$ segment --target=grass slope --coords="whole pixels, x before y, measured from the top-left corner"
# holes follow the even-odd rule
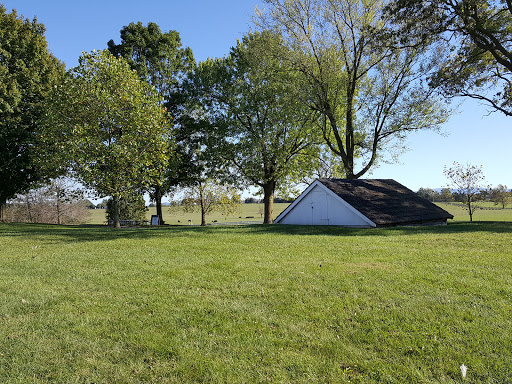
[[[375,229],[369,230],[317,227],[272,226],[151,228],[114,230],[106,227],[0,224],[0,383],[359,383],[462,383],[460,364],[468,366],[467,383],[506,383],[511,381],[512,353],[512,223],[472,223],[454,223],[444,227]]]

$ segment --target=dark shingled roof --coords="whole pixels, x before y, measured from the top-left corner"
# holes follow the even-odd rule
[[[415,224],[444,221],[448,219],[453,219],[453,215],[418,195],[406,187],[391,179],[357,179],[353,180],[339,179],[317,179],[324,185],[369,219],[379,226],[406,224]]]

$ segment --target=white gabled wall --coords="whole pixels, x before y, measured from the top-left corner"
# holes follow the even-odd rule
[[[359,227],[375,227],[376,225],[367,218],[322,184],[316,181],[304,191],[302,195],[293,203],[277,218],[276,223],[281,224],[308,225],[329,225]]]

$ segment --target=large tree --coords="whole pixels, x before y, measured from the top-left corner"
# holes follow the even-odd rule
[[[134,191],[142,191],[162,175],[167,162],[166,113],[154,88],[142,81],[123,59],[115,58],[106,50],[83,55],[79,60],[79,66],[71,70],[65,82],[53,99],[51,113],[49,112],[47,140],[54,142],[62,148],[71,168],[79,179],[87,186],[95,190],[99,196],[111,196],[113,201],[114,225],[119,228],[119,202],[121,198],[132,195]]]
[[[178,31],[162,32],[157,24],[151,22],[144,26],[141,22],[135,23],[131,22],[128,26],[124,26],[120,32],[121,42],[117,45],[112,39],[108,43],[108,50],[117,57],[122,57],[126,59],[132,68],[136,70],[140,78],[154,86],[162,98],[171,118],[177,121],[183,101],[182,82],[187,73],[195,67],[195,61],[191,49],[187,47],[183,48]],[[171,176],[175,173],[171,170],[170,177],[163,177],[152,183],[149,196],[156,202],[157,214],[160,219],[160,223],[163,223],[162,208],[161,202],[163,195],[172,187],[176,179]],[[174,148],[169,145],[168,149],[170,153],[175,153]]]
[[[429,37],[436,36],[449,47],[449,52],[441,68],[431,81],[432,86],[441,88],[446,96],[464,96],[473,98],[484,102],[495,110],[503,113],[508,116],[512,116],[512,2],[508,0],[504,1],[484,0],[394,0],[387,9],[399,26],[403,37],[412,36]]]
[[[391,20],[382,12],[386,1],[288,0],[265,0],[269,7],[255,20],[259,26],[277,31],[282,35],[289,48],[286,58],[292,66],[301,72],[307,81],[308,87],[304,89],[302,100],[313,110],[319,112],[324,118],[322,129],[325,142],[343,163],[347,178],[358,178],[364,175],[382,159],[387,150],[398,155],[409,132],[425,129],[438,129],[449,115],[443,100],[424,83],[436,64],[436,55],[426,53],[425,46],[419,41],[413,41],[403,44],[396,38]]]
[[[14,9],[10,14],[0,3],[0,168],[0,220],[2,220],[3,209],[7,199],[14,197],[18,193],[25,192],[31,185],[50,175],[49,170],[40,162],[34,151],[39,144],[40,132],[40,121],[44,111],[43,104],[53,87],[63,79],[65,67],[49,52],[44,34],[46,28],[35,19],[31,21],[18,16]]]
[[[292,68],[275,53],[285,49],[279,36],[269,32],[247,35],[231,51],[227,57],[200,63],[195,79],[197,88],[202,91],[202,99],[212,121],[211,131],[218,140],[214,144],[216,151],[227,160],[229,165],[248,183],[259,187],[263,190],[265,211],[264,223],[273,223],[273,203],[275,190],[293,171],[298,156],[317,151],[314,126],[318,115],[299,100],[296,91],[303,85],[298,72]],[[303,171],[307,172],[308,162],[302,161]]]

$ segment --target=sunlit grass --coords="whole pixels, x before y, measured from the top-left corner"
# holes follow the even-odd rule
[[[272,226],[143,228],[115,230],[105,227],[72,227],[33,225],[0,225],[0,383],[184,383],[199,382],[220,383],[287,382],[302,383],[334,382],[349,383],[443,383],[462,382],[460,364],[467,366],[467,383],[507,383],[512,365],[512,224],[508,223],[455,223],[442,227],[363,230],[319,227]]]

